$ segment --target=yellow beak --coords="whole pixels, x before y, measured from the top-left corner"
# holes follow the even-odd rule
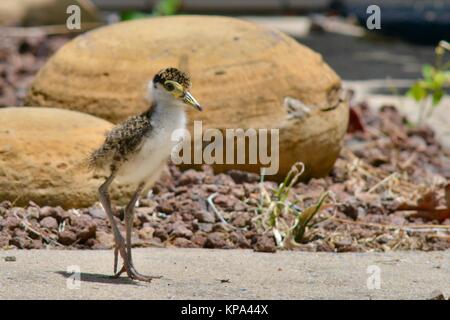
[[[198,102],[192,95],[190,92],[186,92],[183,98],[183,101],[188,104],[192,106],[196,109],[200,111],[202,111],[202,108]]]

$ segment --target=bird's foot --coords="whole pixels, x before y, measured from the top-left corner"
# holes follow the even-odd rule
[[[123,241],[118,240],[114,249],[114,274],[111,278],[116,278],[120,277],[123,273],[127,273],[128,277],[134,280],[149,282],[153,279],[158,279],[163,277],[161,276],[146,276],[141,274],[137,272],[132,262],[131,255],[128,251],[129,249],[131,252],[131,248],[127,248],[123,242]],[[118,257],[119,253],[123,260],[123,265],[121,269],[117,272]]]
[[[128,264],[129,267],[127,271],[126,262],[119,271],[112,276],[113,278],[117,278],[121,276],[121,274],[126,272],[129,278],[136,280],[147,282],[151,282],[154,279],[159,279],[163,277],[161,276],[147,276],[143,275],[136,271],[136,270],[132,264]]]

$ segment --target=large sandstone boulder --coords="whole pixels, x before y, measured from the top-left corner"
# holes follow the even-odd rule
[[[99,176],[95,176],[82,166],[83,161],[88,153],[102,142],[104,138],[104,133],[112,127],[111,123],[93,116],[77,112],[58,109],[40,108],[11,107],[0,109],[0,201],[9,200],[21,205],[27,204],[30,200],[40,205],[62,206],[66,208],[88,206],[98,200],[97,189],[104,179]],[[126,202],[128,195],[125,191],[115,188],[113,198],[122,202]]]
[[[189,109],[190,120],[203,120],[203,128],[276,128],[280,129],[280,166],[279,177],[283,176],[296,161],[304,161],[307,170],[303,178],[323,176],[330,171],[340,150],[341,142],[346,130],[348,118],[348,104],[341,100],[341,80],[319,55],[281,32],[264,28],[252,23],[231,18],[199,16],[176,16],[125,22],[101,28],[79,36],[59,50],[40,71],[28,93],[27,104],[72,109],[92,114],[114,122],[118,122],[147,108],[146,93],[146,84],[158,70],[170,66],[178,67],[190,73],[193,81],[193,93],[205,108],[203,114]],[[232,166],[219,165],[215,168],[223,171],[232,167],[254,171],[259,171],[259,165],[246,165]]]

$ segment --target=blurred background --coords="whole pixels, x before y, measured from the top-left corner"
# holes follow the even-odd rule
[[[374,107],[388,103],[397,104],[400,96],[407,113],[415,113],[418,109],[411,100],[403,99],[406,92],[418,102],[424,93],[421,88],[411,91],[417,80],[424,78],[424,69],[437,64],[436,48],[440,40],[450,40],[450,0],[244,0],[80,0],[76,1],[56,0],[2,0],[0,4],[0,19],[2,48],[8,45],[6,39],[17,37],[27,37],[28,42],[18,46],[19,54],[23,54],[32,47],[37,53],[21,62],[21,71],[8,79],[5,70],[12,67],[4,66],[0,94],[0,106],[21,104],[26,89],[32,77],[46,58],[68,39],[80,33],[102,25],[125,20],[138,19],[151,16],[191,14],[226,15],[245,19],[286,32],[300,42],[323,55],[324,59],[344,80],[344,86],[353,92],[355,99],[367,101]],[[81,6],[82,30],[67,30],[65,23],[68,15],[66,9],[71,3]],[[380,29],[369,30],[365,25],[371,15],[366,9],[375,3],[380,9]],[[448,100],[444,97],[449,87],[447,82],[436,94],[440,104],[448,105]],[[439,128],[449,126],[450,120],[443,121],[439,115],[433,126],[439,126],[438,132],[448,136],[448,131]],[[39,44],[39,36],[54,37],[51,41]],[[34,36],[36,40],[30,40],[30,36]],[[396,101],[390,101],[396,95]]]
[[[440,40],[450,40],[450,0],[444,0],[264,0],[126,0],[81,0],[77,1],[25,0],[14,1],[3,0],[0,6],[0,24],[5,25],[49,25],[62,24],[68,16],[64,8],[71,4],[78,4],[83,8],[82,17],[83,21],[111,23],[122,20],[136,19],[152,15],[196,14],[223,15],[239,17],[282,30],[323,55],[326,61],[345,79],[404,78],[414,78],[420,75],[421,65],[434,59],[434,48]],[[365,25],[368,18],[367,7],[374,4],[381,8],[381,30],[368,30]]]
[[[110,21],[139,18],[146,13],[152,13],[158,15],[187,14],[202,14],[225,15],[253,20],[264,25],[282,30],[323,55],[326,61],[345,79],[353,80],[383,78],[389,77],[393,78],[414,79],[420,75],[422,65],[434,60],[434,48],[440,40],[450,40],[450,1],[446,0],[290,0],[162,0],[91,0],[100,11],[103,20]],[[366,13],[367,6],[377,4],[381,10],[381,29],[371,31],[366,28],[366,21],[370,14]]]

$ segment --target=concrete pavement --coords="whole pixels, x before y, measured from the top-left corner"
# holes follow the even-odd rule
[[[150,283],[137,283],[124,278],[114,280],[106,276],[112,273],[113,251],[39,250],[0,251],[0,299],[342,299],[430,299],[433,291],[438,290],[448,297],[450,293],[450,250],[442,252],[338,253],[279,252],[274,254],[253,252],[248,250],[168,249],[151,248],[134,250],[134,258],[137,269],[144,274],[164,276]],[[80,269],[81,281],[75,283],[72,279],[76,268]],[[5,257],[15,257],[15,261],[5,261]]]

